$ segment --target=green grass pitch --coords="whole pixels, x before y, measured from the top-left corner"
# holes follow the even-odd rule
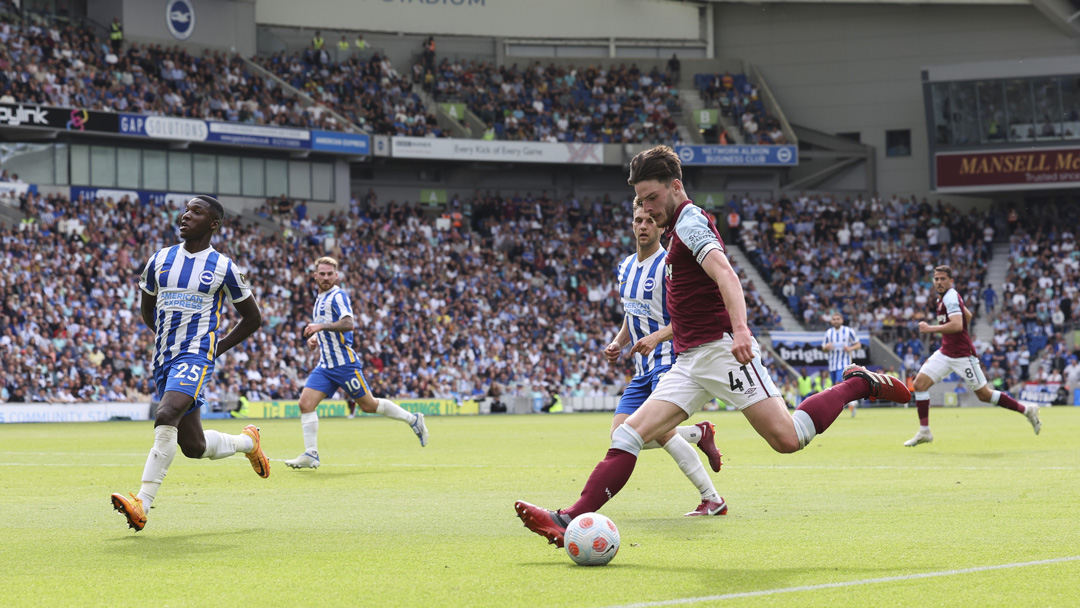
[[[0,425],[0,605],[5,606],[521,606],[603,607],[632,604],[712,606],[1080,606],[1080,558],[1026,566],[1026,562],[1080,557],[1080,408],[1045,409],[1042,436],[1035,437],[1024,417],[998,408],[931,410],[935,442],[909,449],[900,445],[917,430],[914,410],[861,410],[855,419],[845,413],[801,454],[776,455],[738,413],[710,412],[692,420],[713,419],[726,466],[714,479],[731,508],[723,518],[683,518],[698,503],[696,492],[663,450],[646,451],[627,487],[603,510],[620,528],[622,543],[618,556],[605,568],[582,568],[521,526],[512,509],[516,498],[551,508],[571,505],[592,468],[608,447],[609,414],[427,418],[432,441],[422,450],[407,425],[379,418],[321,420],[322,469],[293,471],[281,462],[303,451],[299,420],[260,420],[264,445],[273,463],[270,479],[259,479],[241,455],[222,461],[191,461],[178,454],[142,532],[133,533],[110,505],[111,491],[135,491],[152,438],[150,422]],[[206,427],[237,433],[244,422],[208,421]]]

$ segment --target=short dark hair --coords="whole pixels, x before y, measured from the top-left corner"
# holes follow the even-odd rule
[[[674,179],[682,179],[681,163],[678,156],[670,146],[661,145],[637,154],[630,163],[630,172],[628,180],[628,184],[632,186],[644,181],[655,180],[669,186]]]
[[[953,279],[953,271],[950,266],[946,265],[939,265],[934,268],[934,273],[943,273]]]
[[[213,212],[217,220],[223,220],[224,216],[224,209],[221,203],[215,198],[208,195],[195,195],[192,200],[199,200],[208,204]]]

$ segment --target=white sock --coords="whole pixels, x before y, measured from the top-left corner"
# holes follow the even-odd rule
[[[319,423],[317,411],[313,411],[309,413],[303,413],[300,417],[305,448],[305,452],[318,456],[317,455],[318,450],[317,445],[317,436]]]
[[[159,488],[177,451],[177,428],[173,426],[160,425],[155,427],[155,440],[146,462],[142,476],[142,486],[137,496],[143,501],[144,512],[148,512]]]
[[[695,425],[676,426],[676,433],[689,443],[697,445],[702,437],[701,429]],[[654,449],[667,446],[661,446],[657,440],[654,440],[644,444],[643,449]]]
[[[644,446],[644,443],[637,431],[624,422],[612,433],[611,448],[627,452],[637,457]]]
[[[680,434],[676,434],[663,447],[676,462],[681,470],[699,491],[703,500],[713,500],[719,503],[719,496],[713,484],[695,450]]]
[[[212,430],[204,430],[205,443],[206,445],[205,451],[201,458],[208,458],[213,460],[222,459],[234,455],[237,451],[232,436]]]
[[[999,405],[999,400],[1001,396],[1001,391],[994,390],[991,394],[991,398],[990,402],[994,405]]]
[[[416,422],[416,416],[389,400],[381,398],[377,400],[377,406],[376,413],[394,419],[404,421],[410,425]]]
[[[701,428],[696,425],[687,425],[676,427],[676,431],[683,439],[692,444],[696,445],[700,442],[702,435]]]
[[[805,448],[813,439],[817,434],[814,422],[806,412],[802,410],[796,410],[792,415],[792,420],[800,445],[800,449]]]
[[[930,427],[927,425],[920,425],[919,430],[924,433],[928,433],[930,431]]]

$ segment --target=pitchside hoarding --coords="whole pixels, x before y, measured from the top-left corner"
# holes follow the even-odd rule
[[[1064,188],[1080,186],[1080,148],[1074,147],[1056,148],[1034,148],[979,152],[939,153],[935,157],[935,189],[940,192],[978,192]]]
[[[30,104],[6,104],[0,104],[0,126],[47,128],[63,130],[115,133],[119,132],[119,119],[118,114],[74,108],[60,108]]]
[[[445,399],[409,399],[394,400],[401,408],[413,413],[421,413],[427,416],[436,415],[448,416],[457,415],[474,415],[479,413],[478,402],[471,400],[461,402]],[[296,418],[300,417],[299,401],[293,400],[264,402],[249,402],[247,418]],[[347,416],[348,410],[347,402],[340,400],[325,400],[318,406],[317,412],[321,418]]]
[[[149,420],[150,407],[149,403],[119,402],[97,402],[93,403],[38,403],[22,404],[10,403],[0,404],[0,423],[70,422],[84,422],[107,421],[111,419]]]
[[[482,161],[569,164],[603,164],[603,147],[598,144],[555,143],[424,138],[420,137],[393,137],[391,155],[395,158],[452,160],[461,161]]]
[[[695,166],[798,166],[798,147],[791,145],[679,145],[674,147],[683,165]]]

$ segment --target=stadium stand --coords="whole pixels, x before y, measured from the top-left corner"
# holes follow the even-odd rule
[[[834,308],[841,311],[859,327],[887,334],[895,330],[907,334],[929,315],[934,298],[929,279],[933,265],[947,264],[953,267],[958,288],[963,293],[980,294],[989,250],[982,240],[982,229],[988,218],[982,213],[963,214],[950,206],[894,197],[889,200],[855,198],[839,201],[828,195],[804,195],[772,201],[744,199],[735,203],[742,218],[740,240],[743,248],[773,289],[809,329],[824,329]],[[969,298],[969,308],[977,311],[977,302]]]
[[[568,396],[617,394],[632,371],[632,361],[610,368],[601,353],[621,322],[614,267],[634,249],[629,229],[630,201],[488,193],[452,198],[442,217],[426,217],[419,207],[392,201],[380,206],[376,192],[354,199],[349,211],[311,218],[303,202],[286,207],[289,221],[284,234],[265,234],[232,217],[214,239],[214,247],[243,264],[263,312],[265,328],[220,359],[206,397],[212,401],[297,397],[313,361],[299,336],[309,320],[315,296],[307,268],[319,255],[334,254],[342,261],[343,285],[351,291],[357,324],[356,344],[375,394],[399,397],[535,396],[558,386]],[[1,400],[6,401],[62,402],[148,399],[153,387],[145,354],[150,352],[152,335],[140,322],[137,278],[146,259],[159,248],[175,241],[172,230],[180,213],[175,207],[108,200],[78,200],[29,194],[19,199],[28,221],[0,234],[0,294],[5,312],[0,322]],[[755,329],[774,327],[776,317],[765,307],[750,308]],[[278,212],[280,200],[272,199],[258,211],[266,217]],[[760,302],[760,296],[741,273],[749,302]]]
[[[488,62],[453,62],[445,59],[433,70],[418,62],[413,69],[413,79],[440,101],[463,101],[488,127],[493,139],[557,142],[679,144],[677,125],[673,117],[681,112],[677,89],[670,82],[668,75],[655,68],[645,74],[636,65],[561,67],[550,65],[546,67],[537,62],[520,70],[516,64],[496,66]]]
[[[119,56],[86,25],[36,20],[17,21],[0,17],[0,102],[23,102],[121,112],[190,117],[251,124],[340,130],[348,128],[318,104],[306,107],[272,81],[253,74],[240,57],[213,50],[195,56],[182,47],[164,47],[159,44],[130,44]],[[409,95],[409,81],[397,77],[389,62],[376,56],[369,61],[352,60],[339,64],[314,66],[311,57],[274,56],[255,60],[318,101],[340,110],[360,127],[373,133],[396,135],[439,135],[415,95]]]
[[[1006,281],[1001,287],[1001,306],[994,320],[995,333],[989,356],[983,355],[984,366],[988,369],[999,369],[1014,381],[1038,380],[1043,381],[1059,381],[1070,354],[1065,346],[1064,334],[1077,326],[1077,314],[1080,309],[1080,252],[1072,230],[1080,217],[1074,208],[1064,208],[1062,218],[1022,220],[1010,237],[1010,264]],[[1029,367],[1036,354],[1049,346],[1049,351],[1043,358],[1043,367],[1033,370]]]
[[[733,74],[726,72],[713,74],[695,74],[694,83],[707,107],[717,107],[724,116],[728,116],[737,121],[745,143],[764,145],[789,143],[785,137],[779,120],[770,113],[760,99],[758,89],[743,73]]]
[[[444,137],[448,135],[439,128],[434,115],[429,113],[418,96],[412,90],[412,83],[398,74],[387,58],[376,53],[367,60],[355,56],[339,62],[332,61],[327,57],[318,60],[311,50],[301,56],[278,53],[268,57],[253,57],[254,61],[297,89],[330,106],[364,129],[377,134]]]

